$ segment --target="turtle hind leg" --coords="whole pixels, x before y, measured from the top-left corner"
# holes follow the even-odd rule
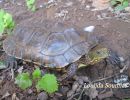
[[[65,74],[61,76],[62,77],[58,80],[60,81],[71,78],[75,75],[78,68],[78,64],[77,63],[73,63],[69,65]]]

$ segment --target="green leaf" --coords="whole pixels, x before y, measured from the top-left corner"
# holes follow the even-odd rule
[[[121,4],[125,7],[128,7],[129,3],[127,0],[126,0]]]
[[[111,0],[111,5],[114,6],[116,5],[116,7],[114,7],[114,9],[115,11],[121,11],[124,10],[126,7],[128,7],[129,3],[128,0]],[[120,2],[120,4],[117,4],[118,2]],[[116,4],[117,4],[117,5]]]
[[[0,35],[1,37],[3,33],[5,28],[4,27],[4,22],[2,21],[0,21]]]
[[[2,35],[5,30],[12,30],[14,28],[15,24],[14,22],[11,14],[7,13],[3,10],[1,8],[0,13],[0,35]]]
[[[111,0],[111,5],[113,6],[117,4],[117,3],[115,0]]]
[[[3,18],[3,16],[5,13],[3,9],[0,9],[0,18]]]
[[[18,75],[15,79],[15,83],[22,89],[24,90],[29,87],[32,86],[32,82],[30,78],[30,76],[28,72],[19,74]]]
[[[3,17],[5,13],[4,14],[4,10],[1,9],[0,12],[0,37],[4,31],[4,22]]]
[[[55,75],[51,74],[46,74],[40,79],[42,80],[39,80],[36,86],[37,90],[43,90],[49,93],[52,93],[58,90],[58,85],[57,80]]]
[[[26,0],[29,5],[30,3],[30,5],[35,3],[35,0]]]
[[[121,2],[125,1],[123,0],[117,0],[115,1]]]
[[[32,74],[33,78],[33,80],[41,78],[41,71],[38,67],[37,70],[36,68]]]
[[[122,99],[125,100],[130,100],[130,98],[128,99]]]
[[[4,69],[7,68],[7,67],[3,61],[0,61],[0,69]]]
[[[34,5],[31,10],[34,12],[36,9],[36,7]]]
[[[115,11],[122,11],[125,7],[121,5],[117,5],[119,6],[115,7]]]
[[[6,13],[3,18],[4,18],[4,26],[8,29],[12,29],[14,26],[14,24],[12,16],[10,14]]]
[[[29,10],[34,11],[36,10],[35,6],[34,3],[35,5],[35,0],[26,0],[26,4]]]

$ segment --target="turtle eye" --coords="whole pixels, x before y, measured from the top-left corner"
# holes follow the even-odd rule
[[[98,51],[95,53],[100,54],[100,52]]]

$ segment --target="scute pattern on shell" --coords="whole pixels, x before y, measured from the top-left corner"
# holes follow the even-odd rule
[[[87,33],[84,34],[84,33],[77,32],[74,28],[66,28],[65,26],[60,23],[61,24],[57,24],[49,23],[46,21],[42,26],[41,24],[39,25],[38,23],[34,25],[28,25],[28,24],[24,26],[21,24],[16,27],[14,31],[14,34],[6,39],[3,43],[3,47],[5,51],[8,55],[13,56],[17,58],[27,60],[31,60],[40,64],[44,64],[48,66],[49,67],[63,67],[71,63],[76,61],[83,55],[88,53],[89,49],[89,44],[87,41]],[[52,26],[54,27],[50,27],[50,24]],[[62,27],[64,26],[64,28],[61,28],[62,25]]]

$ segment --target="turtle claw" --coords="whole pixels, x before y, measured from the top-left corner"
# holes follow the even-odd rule
[[[9,68],[17,68],[17,62],[15,58],[10,56],[7,56],[6,58],[5,65]]]
[[[78,68],[78,64],[77,63],[73,63],[69,65],[67,69],[67,72],[63,75],[62,75],[60,79],[59,77],[59,81],[62,81],[66,79],[72,78],[75,74]]]

